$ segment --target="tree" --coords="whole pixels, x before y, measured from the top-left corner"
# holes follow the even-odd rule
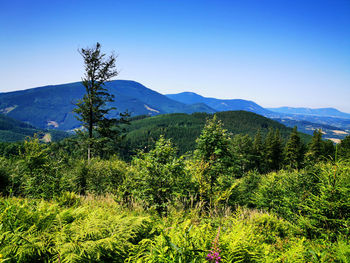
[[[115,68],[116,56],[112,54],[107,59],[105,54],[101,53],[101,46],[98,42],[95,47],[78,50],[84,59],[85,73],[81,83],[85,86],[86,93],[82,99],[75,104],[78,107],[73,111],[78,114],[77,119],[81,122],[83,127],[87,130],[87,149],[88,162],[91,158],[91,151],[94,141],[94,132],[95,130],[106,135],[110,129],[117,121],[116,119],[107,119],[106,116],[110,110],[116,109],[111,107],[107,108],[106,103],[114,101],[114,96],[108,93],[105,83],[119,74]]]
[[[350,135],[347,135],[341,142],[339,145],[338,150],[339,148],[338,153],[340,157],[346,159],[350,159]]]
[[[244,135],[240,134],[237,134],[231,141],[232,153],[233,161],[235,164],[236,175],[242,176],[248,171],[253,169],[254,165],[254,153],[253,144],[252,140],[248,134]]]
[[[289,139],[286,144],[285,149],[285,162],[288,167],[293,168],[300,169],[303,161],[303,145],[297,130],[297,127],[295,126],[292,131]]]
[[[271,171],[276,171],[280,169],[280,165],[282,161],[283,156],[282,155],[283,151],[282,150],[282,139],[280,135],[279,129],[278,129],[274,132],[272,128],[271,128],[268,133],[265,141],[266,149],[266,156],[268,168]]]
[[[211,202],[214,195],[214,188],[223,188],[222,182],[219,182],[219,177],[223,178],[225,174],[227,174],[232,161],[229,146],[229,137],[226,131],[222,126],[222,122],[217,119],[215,114],[214,117],[208,120],[200,136],[196,141],[197,145],[194,155],[199,165],[203,167],[200,178],[201,182],[199,184],[209,189],[200,189],[201,196]]]
[[[185,172],[183,157],[177,158],[177,149],[172,145],[171,141],[161,136],[159,140],[155,143],[155,148],[148,153],[140,152],[133,162],[137,169],[136,187],[134,186],[135,195],[137,196],[146,203],[148,207],[154,207],[159,214],[166,212],[166,208],[173,200],[174,202],[176,196],[184,196],[189,189],[190,179]]]
[[[262,173],[266,171],[266,162],[264,157],[265,153],[265,146],[263,142],[260,129],[259,128],[254,138],[253,145],[253,153],[254,167],[257,168],[260,173]]]
[[[36,135],[32,138],[27,138],[24,143],[23,151],[21,154],[21,163],[22,168],[17,176],[20,176],[22,183],[22,194],[29,196],[38,198],[39,197],[48,199],[52,197],[60,192],[60,181],[61,175],[59,172],[59,162],[52,162],[48,153],[48,149],[47,145],[41,143]],[[17,178],[14,179],[16,182]]]
[[[306,157],[309,162],[314,163],[320,161],[323,156],[323,152],[322,131],[317,129],[316,129],[313,134],[313,136],[308,148],[308,153],[307,151]]]

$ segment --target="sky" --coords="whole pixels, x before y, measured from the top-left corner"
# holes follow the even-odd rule
[[[112,1],[46,0],[21,1],[17,0],[0,0],[0,92],[19,90],[41,86],[80,81],[84,73],[83,61],[78,49],[94,46],[98,41],[102,46],[102,51],[109,55],[112,51],[118,55],[117,66],[119,74],[116,78],[138,81],[147,87],[163,94],[191,91],[205,96],[226,99],[244,99],[251,100],[264,107],[290,106],[295,107],[334,107],[350,113],[350,0],[169,0],[116,0]]]

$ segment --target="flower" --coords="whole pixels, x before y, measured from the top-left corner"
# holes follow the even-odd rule
[[[220,228],[219,226],[218,232],[215,238],[212,243],[212,247],[207,256],[206,255],[206,259],[208,262],[212,262],[219,263],[221,261],[220,252],[221,251],[219,247],[219,240]]]

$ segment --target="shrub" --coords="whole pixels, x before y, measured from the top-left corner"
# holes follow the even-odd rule
[[[147,207],[156,209],[158,213],[165,212],[167,205],[173,201],[177,197],[186,196],[189,188],[190,190],[190,179],[184,169],[184,162],[182,157],[177,158],[176,153],[176,148],[173,147],[170,141],[161,137],[156,143],[155,148],[148,153],[140,152],[137,158],[134,159],[133,163],[136,169],[136,172],[133,183],[133,192],[134,196],[142,200],[146,203]]]

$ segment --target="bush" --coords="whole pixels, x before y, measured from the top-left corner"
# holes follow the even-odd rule
[[[335,241],[339,235],[344,234],[348,235],[350,233],[349,229],[350,223],[350,167],[340,162],[333,165],[329,163],[327,164],[319,164],[322,172],[319,175],[319,180],[318,187],[319,191],[315,194],[310,192],[302,206],[302,212],[300,216],[300,222],[309,237],[318,237],[323,236],[328,239]]]
[[[74,168],[73,174],[73,178],[71,184],[73,187],[73,191],[83,195],[88,194],[104,195],[105,194],[121,194],[123,191],[123,185],[125,180],[128,173],[129,168],[126,163],[116,158],[108,160],[103,160],[96,158],[91,160],[90,165],[84,160],[77,161]]]
[[[176,197],[187,196],[187,192],[190,187],[191,180],[185,170],[183,158],[177,158],[176,153],[176,148],[173,147],[170,141],[161,137],[156,143],[155,148],[148,153],[140,152],[138,157],[134,159],[133,163],[136,169],[136,174],[132,183],[134,188],[133,191],[134,196],[144,201],[148,208],[152,207],[159,213],[165,212],[168,204],[175,200]]]

